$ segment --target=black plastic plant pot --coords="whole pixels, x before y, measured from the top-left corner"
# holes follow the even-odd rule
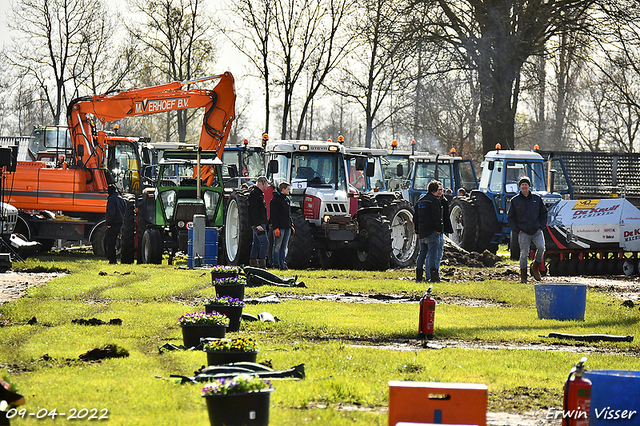
[[[231,272],[223,271],[219,272],[213,271],[211,273],[212,280],[212,284],[217,279],[234,278],[239,276],[238,272]]]
[[[181,325],[183,337],[184,346],[188,348],[199,345],[201,338],[211,337],[214,338],[224,338],[227,327],[223,325],[205,324],[185,324]]]
[[[240,300],[244,300],[245,284],[241,283],[242,284],[216,284],[215,287],[217,297],[222,297],[227,296],[232,298],[236,298]]]
[[[205,351],[207,355],[208,366],[216,365],[220,365],[233,363],[240,362],[251,362],[255,363],[257,358],[258,351],[244,352],[246,351],[219,351],[216,350],[212,351]]]
[[[271,389],[266,391],[243,393],[235,393],[223,395],[215,395],[205,396],[211,426],[268,426],[269,422],[269,413]]]
[[[229,318],[230,322],[227,328],[226,332],[237,332],[240,328],[243,306],[232,306],[214,305],[206,304],[205,307],[205,312],[209,314],[215,311],[216,312],[226,315]]]

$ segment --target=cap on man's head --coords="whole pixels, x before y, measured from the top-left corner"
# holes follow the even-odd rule
[[[531,186],[531,182],[529,177],[525,176],[523,177],[521,177],[518,183],[518,187],[520,187],[522,183],[526,183],[530,186]]]

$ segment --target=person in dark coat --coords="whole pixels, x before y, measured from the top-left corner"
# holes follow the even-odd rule
[[[118,191],[115,185],[108,185],[108,195],[106,211],[106,218],[105,222],[107,227],[105,235],[105,248],[107,259],[109,260],[109,264],[117,264],[116,247],[117,238],[119,234],[123,223],[125,208],[125,203]]]
[[[0,380],[0,425],[10,425],[10,422],[8,418],[6,413],[12,408],[25,404],[25,398],[21,395],[17,393],[10,390],[10,384],[1,379]]]
[[[536,281],[541,280],[540,267],[543,261],[545,250],[545,242],[543,233],[543,229],[546,225],[547,219],[547,210],[540,196],[531,192],[530,189],[531,182],[529,178],[525,176],[520,179],[518,183],[520,191],[516,196],[512,198],[507,218],[509,227],[518,235],[518,241],[520,249],[520,272],[521,282],[527,282],[527,266],[531,242],[536,247],[535,258],[531,266],[532,275]]]
[[[270,218],[274,236],[274,240],[272,254],[272,266],[283,270],[287,270],[286,257],[288,249],[288,242],[293,229],[292,225],[289,194],[291,185],[287,182],[281,182],[278,186],[278,190],[273,194],[273,198],[270,202]]]
[[[443,227],[443,232],[439,234],[438,245],[438,249],[432,267],[434,268],[430,272],[432,282],[440,282],[441,280],[448,281],[448,280],[441,277],[439,272],[440,268],[440,264],[443,256],[445,243],[444,234],[449,234],[453,233],[453,230],[449,214],[449,202],[453,199],[445,195],[441,195],[439,198],[441,206],[441,210]]]
[[[428,185],[428,193],[422,196],[416,204],[415,213],[416,213],[415,228],[419,241],[419,253],[417,258],[416,277],[417,282],[423,281],[423,277],[427,280],[431,280],[431,270],[436,268],[436,261],[439,251],[440,240],[444,231],[444,226],[442,212],[442,204],[439,197],[442,197],[443,186],[441,182],[433,180]]]
[[[266,256],[269,244],[267,233],[267,225],[268,221],[266,205],[264,195],[264,191],[270,186],[265,176],[258,177],[256,185],[251,187],[248,203],[249,223],[253,233],[253,241],[250,256],[250,266],[266,268]]]

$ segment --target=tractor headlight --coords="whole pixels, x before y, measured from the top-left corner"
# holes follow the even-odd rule
[[[168,221],[172,218],[175,210],[176,196],[176,190],[169,190],[161,193],[161,200],[165,215]]]
[[[324,223],[328,223],[330,219],[330,215],[324,215],[322,219]]]
[[[184,228],[185,226],[185,222],[181,220],[179,222],[178,220],[177,226],[178,224],[178,228]]]

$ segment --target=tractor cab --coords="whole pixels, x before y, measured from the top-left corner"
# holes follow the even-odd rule
[[[444,188],[450,188],[455,193],[458,189],[463,188],[468,192],[478,187],[474,166],[471,159],[463,159],[459,157],[444,155],[419,155],[411,157],[413,166],[408,183],[402,190],[403,197],[415,205],[421,196],[428,192],[428,185],[433,179],[442,182]]]

